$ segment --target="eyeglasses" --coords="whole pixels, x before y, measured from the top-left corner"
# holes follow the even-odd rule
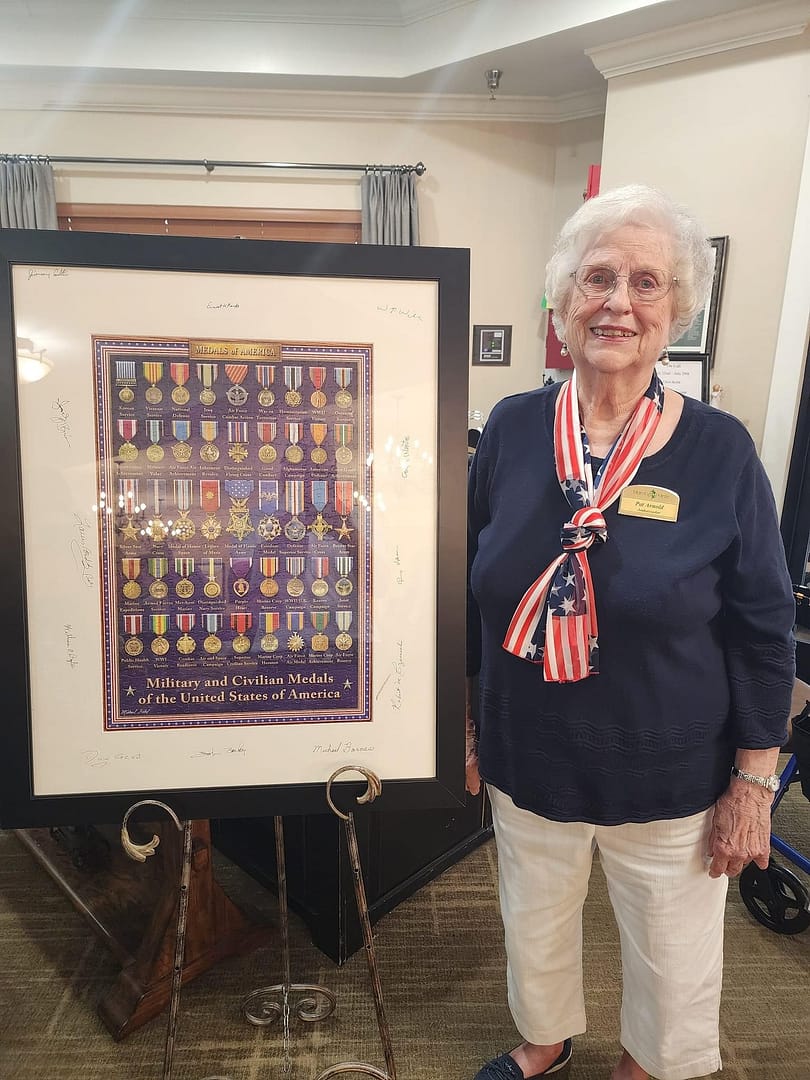
[[[570,275],[583,296],[593,299],[605,299],[613,293],[617,286],[619,280],[626,280],[629,294],[634,302],[653,302],[663,298],[678,281],[678,278],[661,269],[646,269],[634,271],[628,275],[619,275],[612,268],[594,265],[584,265]]]

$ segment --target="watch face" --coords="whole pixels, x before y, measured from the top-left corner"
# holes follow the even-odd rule
[[[770,791],[774,793],[778,791],[780,786],[780,782],[778,776],[773,775],[767,778],[768,782],[767,786]]]

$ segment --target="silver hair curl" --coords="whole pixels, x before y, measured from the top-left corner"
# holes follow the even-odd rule
[[[564,316],[574,284],[571,275],[580,265],[583,257],[606,233],[625,225],[640,225],[664,230],[673,240],[674,265],[668,268],[679,281],[674,290],[674,314],[669,342],[677,340],[687,331],[707,300],[713,272],[712,250],[702,225],[684,206],[677,204],[661,190],[643,185],[628,185],[608,191],[585,202],[564,224],[546,268],[546,296],[558,338],[564,340]]]

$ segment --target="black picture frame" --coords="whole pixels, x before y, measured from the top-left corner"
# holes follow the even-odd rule
[[[25,330],[16,323],[14,268],[35,267],[45,275],[68,270],[135,271],[175,283],[189,273],[211,274],[222,280],[238,274],[260,284],[277,277],[305,282],[427,283],[435,300],[436,402],[435,460],[430,461],[435,492],[435,625],[420,628],[435,640],[435,719],[429,722],[435,762],[431,775],[411,779],[382,777],[382,796],[374,804],[374,809],[453,807],[464,803],[464,760],[462,715],[464,686],[466,415],[469,308],[469,252],[465,250],[183,238],[14,230],[1,230],[0,235],[0,433],[0,494],[5,511],[0,522],[2,580],[0,658],[7,717],[0,732],[0,826],[20,828],[65,824],[118,822],[132,803],[146,797],[167,802],[182,819],[327,812],[324,783],[162,785],[132,784],[122,790],[35,794],[30,647],[40,628],[30,621],[28,596],[33,584],[26,575],[27,538],[24,531],[23,481],[27,465],[21,453],[19,385],[16,370],[16,340]],[[388,303],[377,308],[392,320],[418,317],[414,311]],[[366,786],[350,778],[338,786],[345,803]],[[334,768],[352,763],[352,750],[334,756]],[[408,739],[415,717],[402,716],[403,739]],[[99,330],[110,330],[99,311]],[[360,762],[373,770],[374,760]]]
[[[511,345],[512,325],[475,324],[473,328],[472,365],[490,367],[506,367],[511,365]]]
[[[713,361],[729,240],[729,236],[709,237],[709,241],[715,253],[715,264],[709,300],[704,309],[697,317],[689,331],[668,347],[672,355],[698,356],[703,355],[708,357],[710,366],[713,366]]]
[[[665,386],[683,395],[708,403],[711,399],[711,359],[709,355],[687,354],[673,354],[666,364],[658,363],[656,369]]]

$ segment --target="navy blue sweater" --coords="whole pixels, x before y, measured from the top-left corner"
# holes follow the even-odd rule
[[[470,470],[469,517],[470,572],[468,674],[480,673],[479,753],[481,777],[512,797],[516,805],[556,820],[614,824],[689,816],[710,806],[727,786],[735,748],[768,748],[784,743],[794,671],[794,604],[770,486],[747,431],[735,418],[687,397],[676,431],[660,451],[644,459],[633,482],[672,489],[681,496],[677,523],[618,515],[618,501],[606,511],[608,540],[589,549],[599,625],[600,673],[578,683],[544,683],[542,666],[507,654],[501,644],[513,613],[525,589],[560,551],[559,531],[571,512],[557,482],[553,457],[553,415],[558,386],[506,398],[492,411]]]

